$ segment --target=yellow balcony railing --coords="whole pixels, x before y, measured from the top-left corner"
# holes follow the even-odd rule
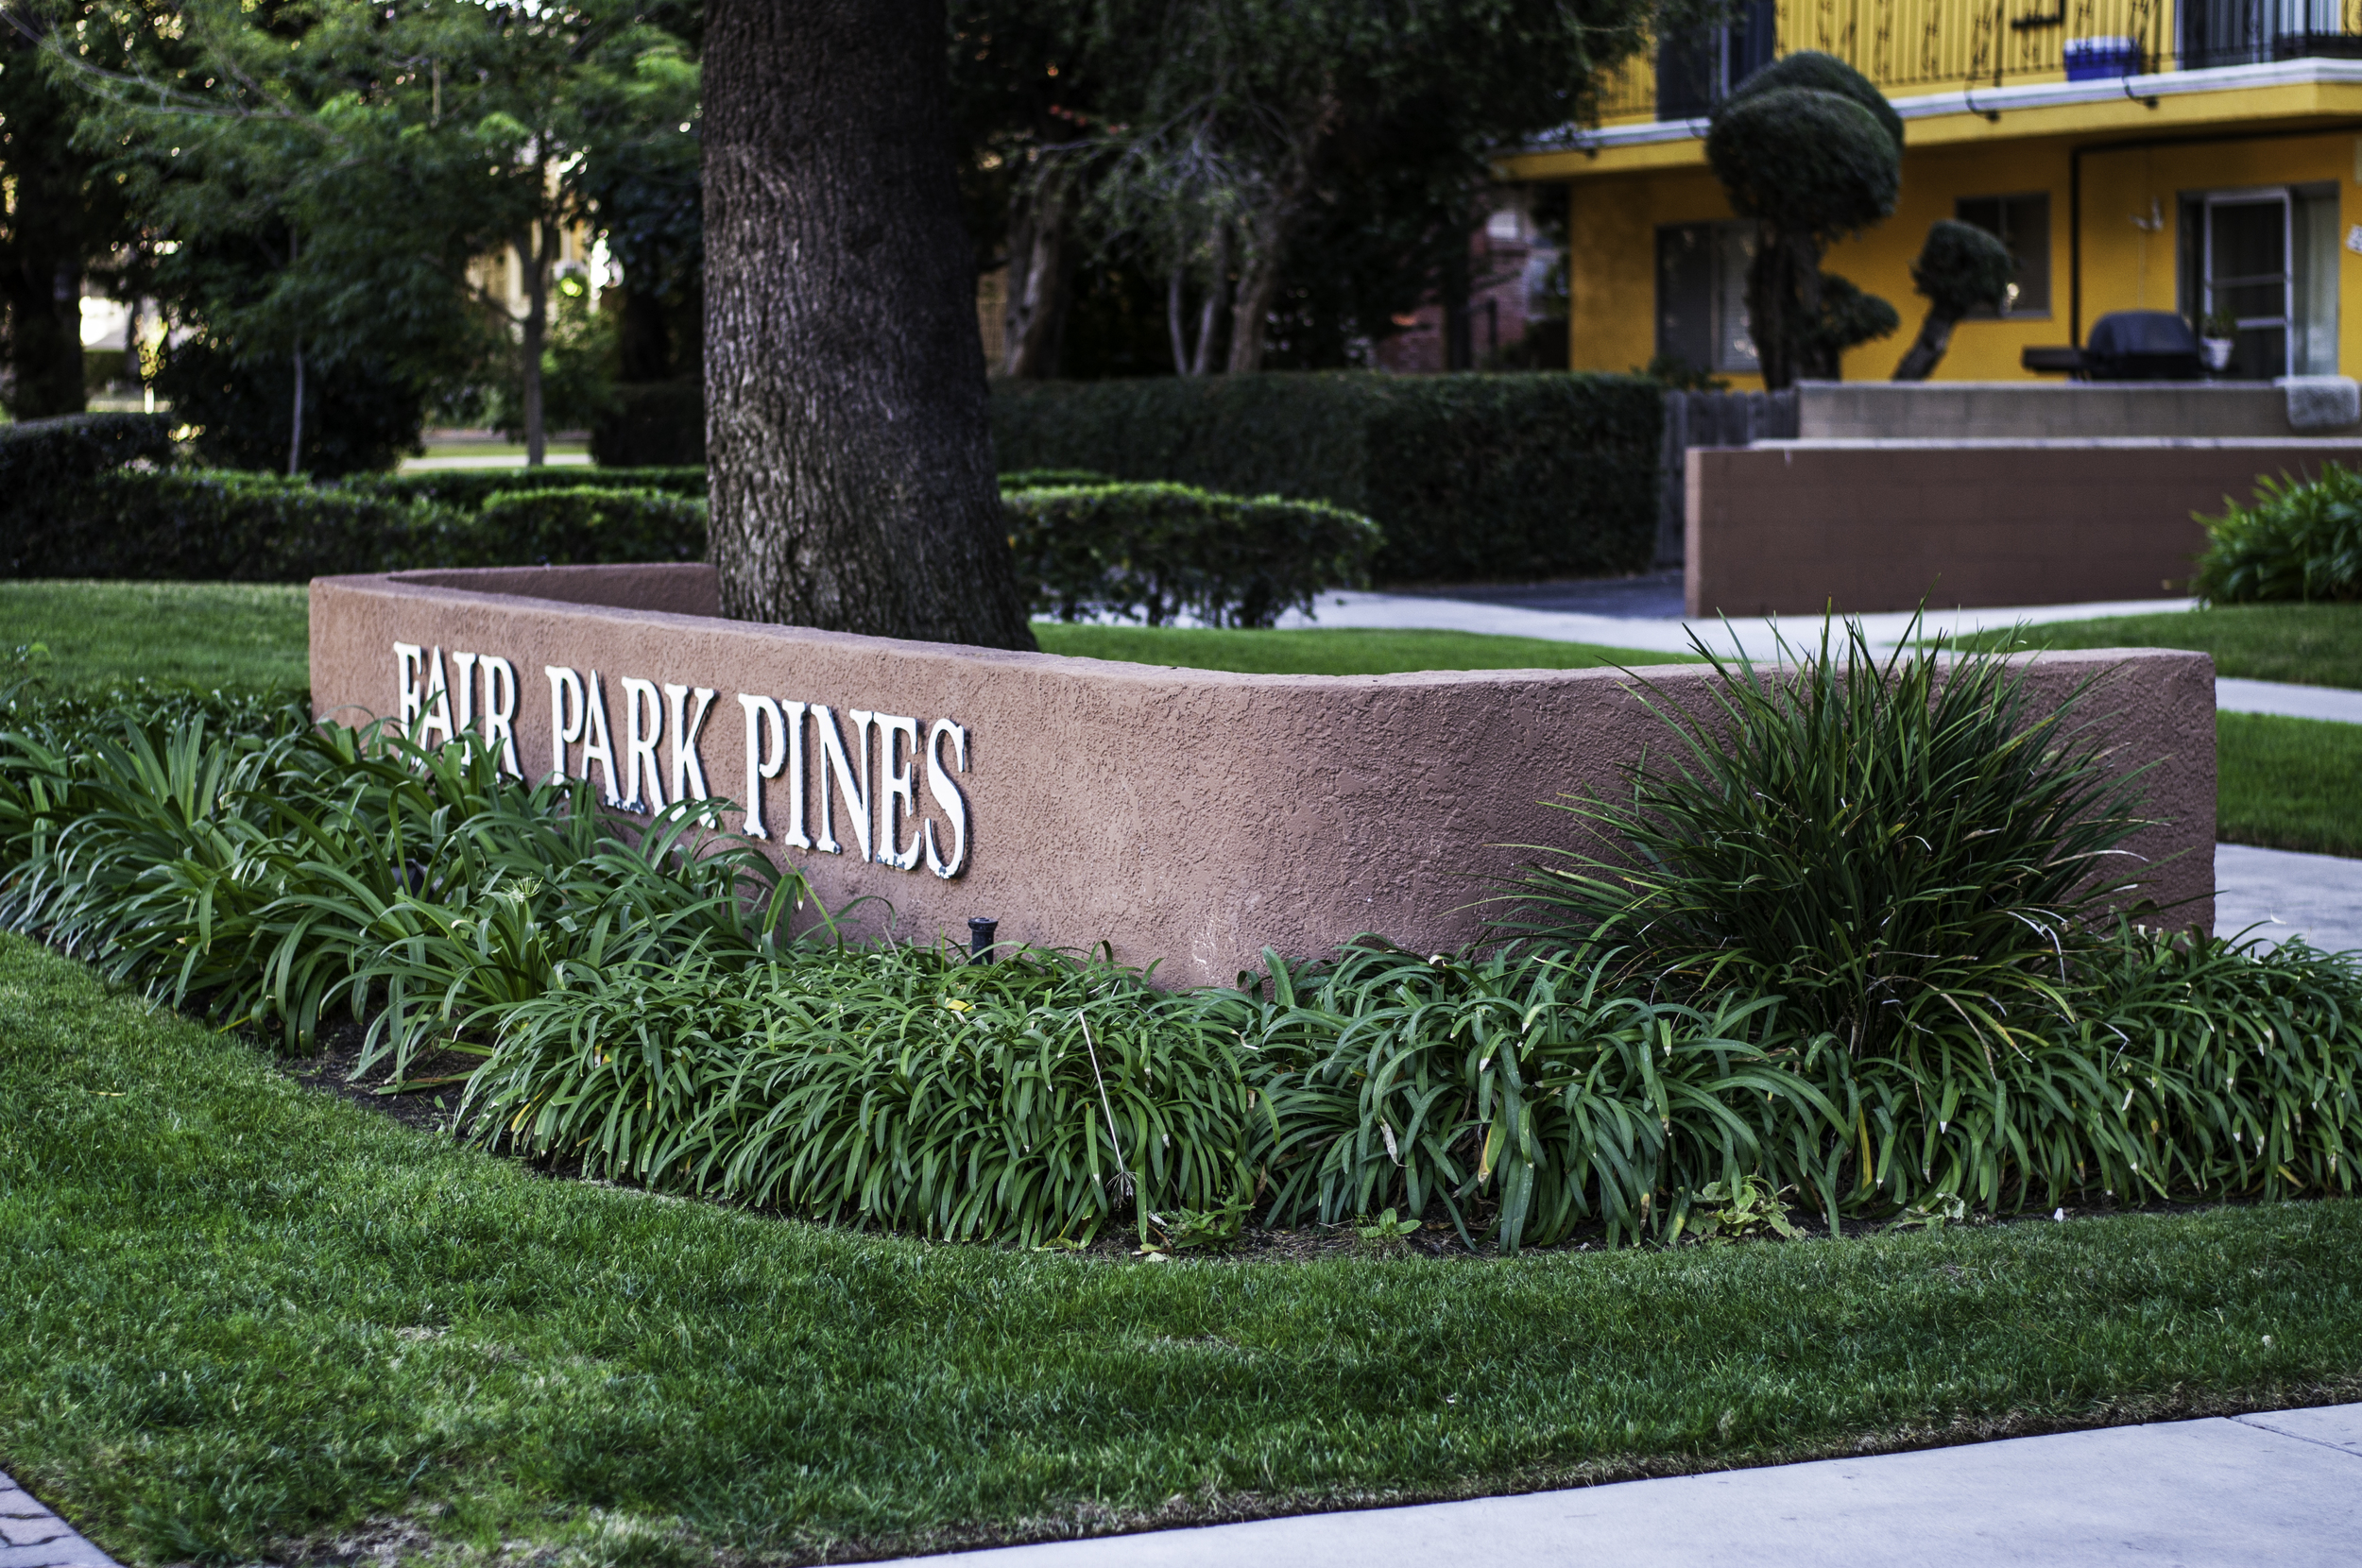
[[[2362,58],[2362,0],[1779,0],[1776,8],[1758,0],[1753,15],[1713,33],[1663,48],[1627,66],[1600,95],[1602,121],[1702,117],[1764,57],[1763,35],[1776,29],[1776,53],[1811,49],[1837,55],[1892,95],[2053,80],[2098,79],[2309,58]]]

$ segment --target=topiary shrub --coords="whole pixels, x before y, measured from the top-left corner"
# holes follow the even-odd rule
[[[492,494],[458,532],[472,559],[416,563],[421,565],[600,564],[701,560],[707,549],[707,501],[652,489],[577,486],[515,490]]]
[[[2221,518],[2203,519],[2211,544],[2198,563],[2192,591],[2214,603],[2302,602],[2354,602],[2362,599],[2362,475],[2332,463],[2309,485],[2264,479],[2252,506],[2231,505]]]
[[[1835,57],[1806,52],[1787,57],[1752,77],[1715,114],[1707,141],[1707,158],[1735,212],[1756,222],[1758,238],[1746,286],[1751,331],[1767,387],[1781,390],[1802,375],[1834,377],[1849,332],[1873,329],[1882,317],[1855,311],[1825,316],[1820,263],[1828,244],[1891,214],[1899,191],[1902,123],[1874,85]]]
[[[2007,302],[2014,262],[1999,238],[1981,229],[1950,219],[1935,222],[1910,272],[1917,291],[1931,301],[1918,336],[1895,369],[1894,381],[1925,381],[1942,361],[1957,323],[1978,306],[2000,310]]]
[[[1035,489],[1004,493],[1019,579],[1034,586],[1034,610],[1071,622],[1087,615],[1113,614],[1159,625],[1186,613],[1210,625],[1268,627],[1288,608],[1307,608],[1323,588],[1361,584],[1381,537],[1371,520],[1337,507],[1268,496],[1248,500],[1168,483]]]

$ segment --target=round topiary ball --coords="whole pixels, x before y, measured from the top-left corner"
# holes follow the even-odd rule
[[[1707,158],[1737,213],[1823,242],[1861,229],[1892,213],[1899,187],[1900,151],[1873,112],[1851,97],[1814,89],[1788,88],[1733,99],[1716,116],[1707,138]]]
[[[1734,92],[1728,102],[1735,104],[1755,94],[1798,88],[1836,94],[1860,104],[1876,117],[1899,152],[1904,144],[1903,123],[1890,102],[1869,79],[1839,58],[1820,51],[1802,51],[1781,57],[1751,75]]]
[[[1923,249],[1910,269],[1917,291],[1930,299],[1938,310],[1957,317],[1981,305],[1998,310],[2006,301],[2014,263],[2004,244],[1987,230],[1958,221],[1941,220],[1932,225]]]

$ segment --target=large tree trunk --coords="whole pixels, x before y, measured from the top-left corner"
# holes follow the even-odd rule
[[[1011,201],[1001,376],[1021,379],[1051,379],[1056,376],[1066,317],[1070,300],[1070,204],[1063,180],[1054,175],[1020,189]]]
[[[1820,249],[1806,238],[1782,235],[1772,224],[1759,225],[1756,249],[1748,271],[1746,294],[1750,331],[1767,390],[1783,390],[1813,369],[1808,337],[1820,318]]]
[[[994,476],[970,246],[962,224],[951,158],[943,0],[881,7],[851,0],[712,0],[707,10],[705,100],[707,405],[711,553],[727,614],[911,639],[1033,648]]]
[[[6,302],[10,413],[20,419],[80,413],[87,408],[79,319],[83,268],[84,188],[90,159],[70,146],[81,107],[66,92],[42,80],[37,60],[39,43],[8,30],[4,48],[9,86],[6,101],[9,190],[5,243],[0,243],[0,297]]]

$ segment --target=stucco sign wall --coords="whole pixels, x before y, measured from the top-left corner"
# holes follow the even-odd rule
[[[1001,939],[1079,948],[1102,942],[1169,983],[1227,982],[1265,948],[1313,956],[1366,930],[1429,951],[1478,936],[1490,896],[1540,845],[1574,844],[1577,821],[1546,804],[1566,792],[1617,789],[1621,766],[1668,737],[1619,671],[1452,672],[1366,677],[1242,675],[908,642],[719,620],[711,570],[691,565],[494,570],[318,579],[312,588],[312,677],[317,713],[400,716],[433,741],[471,730],[518,775],[581,777],[619,810],[721,795],[744,804],[720,825],[754,834],[833,909],[864,898],[854,928],[961,938],[971,915],[999,919]],[[2109,673],[2092,709],[2125,768],[2154,760],[2148,810],[2173,821],[2132,841],[2181,923],[2211,924],[2214,781],[2213,669],[2199,654],[2121,652],[2045,656],[2033,665],[2037,690],[2061,694],[2096,669]],[[1710,675],[1685,666],[1643,671],[1662,700],[1702,705]]]

